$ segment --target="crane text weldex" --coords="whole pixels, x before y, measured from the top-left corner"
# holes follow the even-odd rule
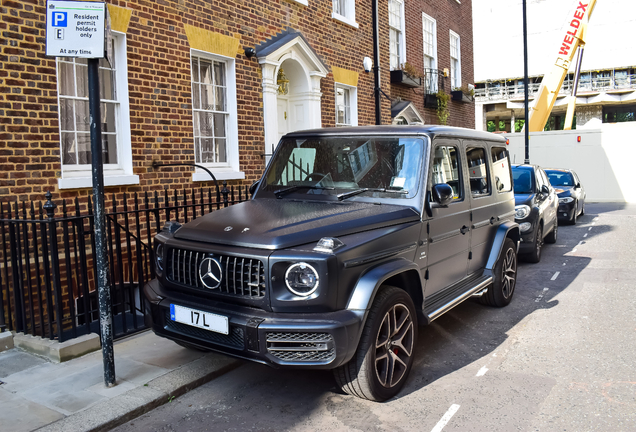
[[[563,43],[558,54],[562,55],[567,56],[575,39],[577,32],[581,25],[581,21],[583,18],[587,9],[588,5],[580,2],[574,14],[574,19],[570,23],[570,30],[568,30],[564,38]]]

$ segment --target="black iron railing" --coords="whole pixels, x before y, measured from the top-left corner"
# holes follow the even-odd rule
[[[0,332],[5,329],[62,341],[92,332],[99,332],[99,322],[96,287],[97,277],[93,259],[94,241],[92,199],[54,202],[50,193],[46,193],[46,203],[0,203]],[[119,197],[111,196],[105,207],[110,210],[106,216],[114,336],[119,337],[144,329],[141,288],[154,274],[154,261],[152,239],[166,221],[175,220],[184,223],[213,211],[248,199],[248,187],[230,188],[224,183],[222,188],[206,188],[149,194],[125,194]]]

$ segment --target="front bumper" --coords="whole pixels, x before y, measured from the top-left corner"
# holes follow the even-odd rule
[[[574,202],[566,203],[559,203],[558,210],[558,219],[561,220],[572,220],[574,212],[576,209],[575,204],[577,204],[573,201]]]
[[[534,243],[536,236],[536,223],[532,222],[532,228],[525,232],[520,234],[520,241],[518,251],[519,254],[523,254],[532,252],[535,248]],[[523,220],[516,223],[530,222],[527,220]]]
[[[331,369],[347,362],[353,355],[357,347],[364,311],[354,311],[346,310],[324,313],[274,313],[255,308],[201,299],[171,298],[157,280],[152,280],[144,288],[146,325],[151,328],[157,335],[237,357],[277,367],[285,367],[323,369]],[[170,303],[227,317],[229,322],[229,335],[218,333],[170,320]]]

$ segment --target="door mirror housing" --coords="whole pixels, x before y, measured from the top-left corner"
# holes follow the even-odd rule
[[[443,183],[435,184],[432,189],[432,197],[434,202],[441,206],[447,206],[453,199],[454,193],[453,195],[453,190],[449,184]]]
[[[547,185],[543,185],[541,188],[541,193],[547,195],[549,195],[550,191]]]
[[[249,190],[250,195],[254,195],[255,192],[258,187],[259,183],[259,181],[256,181],[250,185]]]

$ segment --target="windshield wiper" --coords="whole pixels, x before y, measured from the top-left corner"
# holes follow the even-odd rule
[[[299,189],[304,189],[327,190],[333,190],[336,188],[332,187],[328,187],[308,185],[297,185],[285,189],[281,189],[274,192],[274,193],[277,198],[281,198],[282,196],[292,192]]]
[[[344,193],[337,195],[338,200],[341,201],[348,198],[367,192],[376,192],[389,193],[404,194],[408,194],[408,190],[394,190],[382,188],[364,188]]]

